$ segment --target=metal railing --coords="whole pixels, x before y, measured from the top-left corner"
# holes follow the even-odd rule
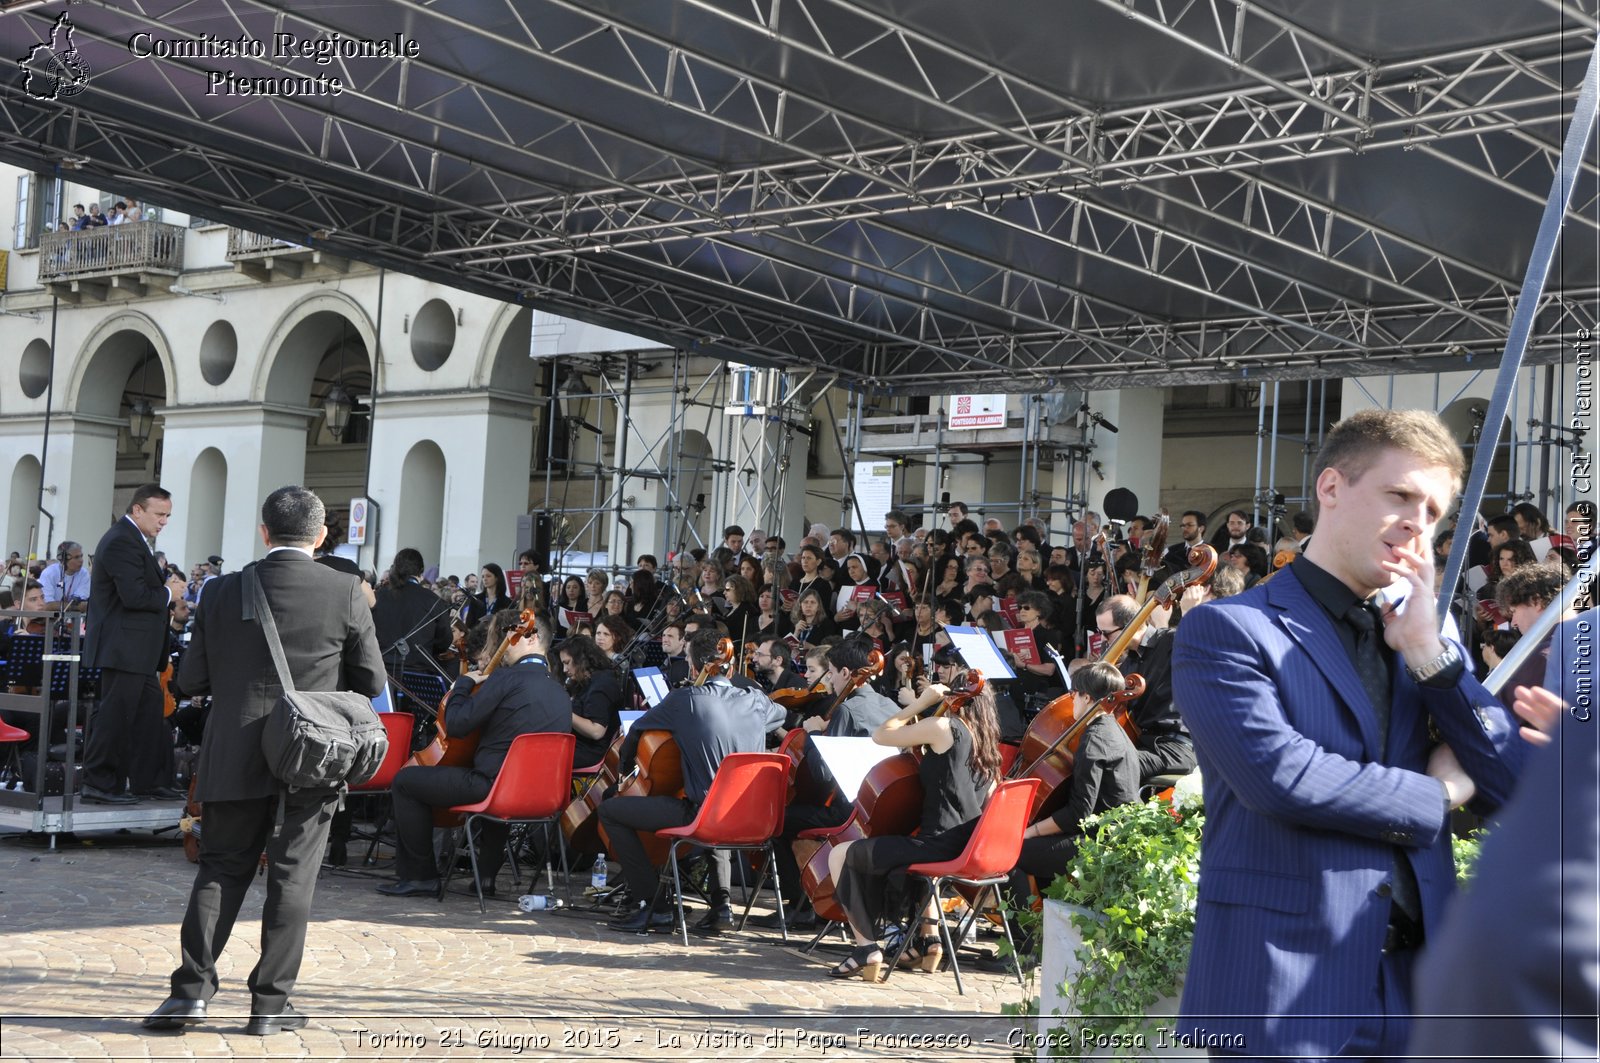
[[[301,245],[236,228],[229,228],[227,255],[228,260],[287,250],[302,249]]]
[[[159,270],[176,275],[182,270],[185,231],[183,227],[157,222],[131,222],[79,231],[44,233],[40,237],[38,278],[43,283],[75,279]]]

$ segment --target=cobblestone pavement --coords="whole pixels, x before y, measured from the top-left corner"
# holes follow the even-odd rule
[[[7,1059],[557,1059],[1008,1059],[1016,1024],[1000,1011],[1023,994],[1011,976],[963,971],[967,995],[958,997],[951,975],[902,972],[879,986],[824,977],[840,951],[809,956],[777,943],[777,931],[750,930],[714,940],[624,936],[609,930],[601,913],[580,909],[524,914],[504,895],[480,915],[474,897],[388,899],[373,892],[380,879],[358,872],[323,869],[295,1004],[313,1019],[306,1030],[259,1039],[242,1033],[250,1001],[244,980],[257,959],[262,885],[253,889],[219,967],[222,983],[207,1023],[180,1034],[143,1034],[137,1021],[163,999],[177,956],[178,930],[193,872],[176,843],[141,834],[98,834],[51,851],[31,839],[0,837],[0,1002],[0,1058]]]

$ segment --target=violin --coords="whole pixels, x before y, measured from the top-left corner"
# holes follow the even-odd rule
[[[470,767],[481,736],[477,733],[461,737],[451,738],[446,733],[446,705],[451,695],[448,691],[437,706],[435,735],[424,748],[413,753],[407,765]],[[523,639],[533,637],[536,631],[536,614],[530,608],[520,611],[518,625],[507,633],[484,668],[483,675],[485,679],[498,668],[508,650]],[[475,693],[483,685],[480,679],[469,693]]]

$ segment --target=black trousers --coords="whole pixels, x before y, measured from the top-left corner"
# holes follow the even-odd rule
[[[89,728],[84,761],[84,779],[89,785],[111,792],[121,791],[124,778],[133,792],[146,792],[172,783],[170,731],[162,716],[163,701],[157,676],[106,668],[101,671],[99,702]]]
[[[1197,762],[1192,741],[1184,736],[1164,735],[1142,736],[1137,751],[1141,780],[1164,774],[1186,774],[1196,767]]]
[[[1061,833],[1025,839],[1016,865],[1006,886],[1008,901],[1015,910],[1026,909],[1031,902],[1031,894],[1026,877],[1033,876],[1040,893],[1065,871],[1076,852],[1083,835],[1076,833]]]
[[[905,869],[914,864],[950,860],[962,853],[977,823],[976,819],[940,833],[928,836],[878,836],[851,843],[846,852],[842,871],[835,884],[835,898],[855,928],[868,937],[876,937],[880,926],[905,898]]]
[[[783,899],[786,906],[798,904],[802,892],[801,872],[792,845],[796,836],[804,830],[841,825],[849,817],[852,803],[836,801],[833,805],[825,806],[792,804],[785,809],[782,835],[774,841],[777,874]]]
[[[399,771],[390,787],[397,838],[396,873],[399,880],[430,880],[441,876],[433,844],[434,809],[481,801],[489,794],[494,780],[470,768],[443,766],[411,766]],[[508,829],[505,825],[485,822],[478,831],[480,873],[485,884],[491,884],[504,862],[504,852]]]
[[[697,815],[698,806],[686,798],[660,796],[611,797],[600,804],[599,815],[611,844],[612,855],[619,863],[631,896],[637,902],[645,902],[654,896],[660,869],[651,863],[640,835],[660,829],[689,825]],[[715,850],[713,856],[714,872],[709,900],[713,906],[727,905],[730,894],[731,864],[727,850]]]
[[[199,866],[181,927],[181,964],[171,975],[171,996],[208,1001],[219,988],[215,961],[226,945],[264,850],[268,856],[266,894],[261,927],[261,959],[249,976],[253,1014],[281,1014],[295,984],[302,961],[308,919],[325,840],[336,797],[328,794],[302,792],[288,795],[282,832],[272,835],[278,802],[276,796],[237,801],[206,801],[203,810]]]

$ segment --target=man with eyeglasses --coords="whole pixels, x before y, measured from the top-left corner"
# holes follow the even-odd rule
[[[1186,774],[1194,769],[1196,762],[1193,741],[1173,702],[1171,675],[1173,629],[1148,623],[1118,663],[1125,674],[1138,673],[1145,679],[1146,691],[1129,706],[1129,715],[1140,731],[1136,748],[1141,782],[1158,775]],[[1132,596],[1116,595],[1106,600],[1096,616],[1097,629],[1108,644],[1118,638],[1138,614],[1140,606]]]
[[[809,686],[803,677],[792,670],[786,644],[782,640],[770,639],[761,642],[753,652],[751,658],[762,687],[768,692],[783,689],[803,688]]]
[[[82,545],[73,541],[64,541],[58,551],[56,560],[41,573],[39,580],[45,595],[44,609],[57,610],[70,603],[70,608],[79,611],[85,610],[90,593],[91,582],[90,575],[84,564],[84,551]]]
[[[1168,547],[1163,559],[1163,565],[1170,572],[1182,572],[1189,567],[1187,557],[1190,549],[1205,543],[1206,522],[1204,514],[1196,510],[1190,510],[1183,513],[1177,526],[1181,541]]]

